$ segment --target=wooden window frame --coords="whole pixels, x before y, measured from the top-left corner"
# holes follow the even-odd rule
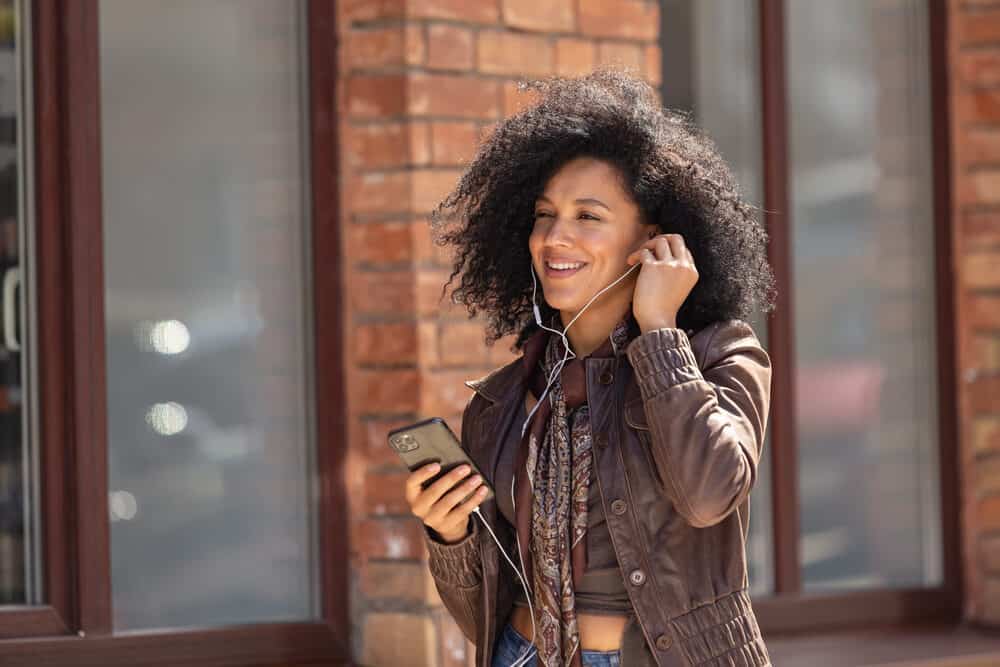
[[[928,0],[929,58],[932,125],[934,248],[937,349],[939,475],[942,539],[943,579],[941,586],[830,593],[805,593],[802,589],[800,562],[800,520],[798,502],[786,502],[798,498],[798,467],[795,430],[794,325],[790,239],[791,212],[788,188],[789,179],[784,0],[758,0],[762,134],[762,160],[765,222],[770,235],[769,260],[775,272],[778,289],[777,310],[768,316],[769,347],[774,368],[771,421],[772,507],[775,593],[754,601],[763,632],[773,634],[937,622],[955,623],[960,619],[962,603],[958,471],[959,458],[958,383],[955,339],[954,276],[948,265],[952,253],[947,64],[947,6],[945,0]]]
[[[342,664],[350,662],[346,494],[342,475],[345,460],[346,418],[343,408],[315,411],[319,495],[321,618],[316,621],[117,633],[113,631],[110,563],[104,291],[103,268],[98,0],[32,0],[37,220],[36,226],[37,274],[40,441],[42,480],[44,606],[0,606],[0,664],[19,659],[52,666],[90,664],[131,666],[171,664],[226,666]],[[307,0],[309,110],[315,377],[315,401],[322,406],[343,406],[342,287],[337,265],[340,255],[336,102],[337,45],[334,0]]]

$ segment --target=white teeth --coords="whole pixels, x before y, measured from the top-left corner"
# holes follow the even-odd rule
[[[546,264],[551,268],[559,270],[574,269],[582,267],[583,263],[568,264],[564,263],[557,264],[552,262]]]

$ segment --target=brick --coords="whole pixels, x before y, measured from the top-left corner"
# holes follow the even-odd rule
[[[410,472],[405,470],[394,472],[370,473],[365,476],[365,512],[374,515],[409,515],[411,510],[405,498],[405,484]]]
[[[403,114],[406,109],[406,83],[408,79],[400,75],[355,75],[350,77],[347,83],[347,110],[353,117],[364,118],[378,118]]]
[[[378,600],[391,600],[417,603],[430,606],[438,606],[442,604],[426,564],[422,563],[394,562],[367,562],[362,569],[362,590],[367,597]]]
[[[978,455],[994,454],[1000,452],[1000,416],[981,416],[971,420],[972,424],[972,442],[974,452]]]
[[[1000,169],[990,169],[970,172],[964,175],[959,184],[958,195],[960,203],[966,205],[995,204],[1000,203]]]
[[[425,614],[391,613],[368,613],[364,622],[363,664],[377,666],[410,667],[422,667],[439,664],[437,632],[433,620]]]
[[[965,130],[959,140],[961,144],[965,165],[983,163],[995,163],[1000,162],[1000,130],[994,129],[975,128]]]
[[[421,396],[421,403],[420,410],[422,414],[431,415],[437,415],[461,413],[473,393],[463,382],[478,375],[476,371],[462,370],[457,371],[435,371],[426,373]]]
[[[356,271],[351,275],[350,284],[349,304],[352,312],[361,315],[397,316],[414,313],[415,290],[412,271],[406,271]]]
[[[420,213],[429,213],[445,198],[458,182],[461,172],[456,170],[445,170],[441,169],[431,170],[420,169],[412,172],[411,210]]]
[[[411,227],[409,223],[396,222],[351,224],[350,257],[356,262],[374,265],[388,265],[411,262],[413,258],[413,245],[411,237]]]
[[[362,364],[402,364],[417,363],[418,344],[416,326],[415,322],[395,322],[393,323],[374,323],[357,326],[353,336],[355,362]]]
[[[968,325],[973,328],[987,328],[1000,329],[1000,295],[976,295],[967,295],[965,302],[965,309]]]
[[[1000,42],[1000,10],[979,12],[955,12],[951,14],[954,18],[956,44],[968,45],[995,42]]]
[[[579,29],[582,34],[590,36],[654,41],[659,37],[659,9],[657,3],[640,0],[617,0],[612,3],[605,0],[579,0],[578,19]]]
[[[500,17],[498,5],[496,0],[408,0],[408,15],[413,18],[446,19],[474,23],[497,23]]]
[[[598,63],[601,65],[618,67],[637,74],[641,73],[644,65],[644,53],[640,44],[625,42],[601,42],[598,47]]]
[[[387,438],[390,431],[414,422],[416,418],[415,410],[411,418],[365,418],[353,420],[352,442],[360,443],[365,454],[364,461],[371,468],[378,468],[397,469],[401,461],[388,445]],[[364,478],[362,473],[359,480]],[[361,497],[360,493],[355,497]]]
[[[971,336],[971,348],[965,363],[971,367],[980,370],[996,371],[1000,370],[1000,333],[996,332],[980,333]]]
[[[488,365],[493,368],[503,366],[517,358],[521,354],[510,351],[516,339],[516,336],[510,335],[495,342],[494,345],[488,348]]]
[[[430,368],[435,368],[441,365],[441,360],[439,348],[438,325],[435,321],[422,321],[418,323],[416,332],[417,338],[419,361],[421,367],[425,369]]]
[[[503,21],[507,26],[521,30],[551,32],[572,32],[575,27],[575,11],[574,0],[502,0],[502,13]]]
[[[401,18],[404,14],[404,8],[407,0],[341,0],[335,3],[338,9],[339,25],[348,26],[354,22],[371,21],[390,18]]]
[[[359,370],[357,376],[357,390],[363,398],[366,411],[374,413],[396,413],[416,411],[419,407],[422,385],[419,373],[411,369],[391,370],[382,369],[378,370]]]
[[[983,532],[989,530],[1000,529],[1000,496],[992,495],[980,500],[976,506],[976,528],[978,532]]]
[[[357,534],[359,551],[368,557],[392,560],[418,560],[426,558],[422,524],[415,518],[374,518],[358,521]]]
[[[591,40],[567,37],[557,39],[555,47],[555,72],[561,76],[578,76],[588,73],[594,69],[597,61],[597,50],[596,43]]]
[[[991,497],[1000,496],[1000,457],[985,457],[977,460],[970,482],[971,482],[971,496],[988,502]]]
[[[416,265],[425,267],[434,263],[436,256],[436,249],[432,237],[430,225],[428,220],[423,218],[417,218],[411,224],[411,238],[413,246],[413,258]]]
[[[464,309],[460,304],[454,304],[450,302],[451,291],[449,290],[442,296],[442,288],[448,280],[450,272],[443,270],[418,270],[416,274],[416,308],[419,315],[430,317],[460,316]]]
[[[988,249],[1000,246],[1000,210],[992,210],[988,211],[966,211],[960,215],[960,228],[964,246],[968,249]]]
[[[554,49],[550,40],[546,37],[497,31],[481,31],[479,35],[477,49],[478,70],[491,74],[514,75],[543,76],[554,72]]]
[[[474,646],[469,643],[450,615],[442,608],[433,612],[439,631],[441,663],[441,667],[466,667],[474,658],[475,651]]]
[[[974,415],[1000,414],[1000,377],[993,375],[987,375],[968,383],[965,387],[967,394],[969,411]]]
[[[979,555],[980,563],[984,570],[992,574],[1000,574],[1000,536],[990,536],[979,538]]]
[[[976,90],[974,91],[962,91],[952,96],[955,115],[954,120],[960,123],[993,123],[1000,122],[1000,90]]]
[[[1000,625],[1000,580],[990,577],[986,577],[982,585],[982,591],[975,591],[981,602],[976,611],[974,620],[986,625],[995,626]],[[972,663],[972,667],[986,667],[989,663],[985,660],[977,663]],[[992,661],[987,656],[987,660]]]
[[[643,50],[644,63],[642,72],[645,79],[654,86],[659,86],[662,82],[662,51],[660,47],[655,45],[646,45]]]
[[[494,81],[480,79],[473,77],[448,74],[425,74],[415,73],[408,78],[407,111],[415,116],[438,116],[456,118],[495,119],[499,114],[499,85]]]
[[[992,86],[1000,82],[1000,55],[987,51],[973,51],[959,54],[958,71],[960,80],[969,86]]]
[[[441,357],[441,363],[445,366],[461,366],[480,365],[486,362],[486,351],[484,345],[484,333],[482,324],[478,322],[463,322],[461,323],[446,323],[441,325],[440,341]]]
[[[974,288],[1000,288],[1000,253],[970,253],[963,258],[963,281],[966,286]]]
[[[394,26],[350,31],[347,36],[344,50],[348,66],[352,68],[374,68],[407,64],[407,38],[422,39],[422,34],[405,30],[403,26]]]
[[[409,172],[397,172],[385,173],[374,172],[359,174],[353,177],[350,182],[351,193],[349,193],[350,209],[356,213],[394,213],[408,210],[410,206],[411,177]]]
[[[436,122],[431,124],[430,129],[431,137],[430,141],[432,160],[434,165],[460,165],[468,163],[474,155],[477,145],[479,133],[479,126],[474,122]]]
[[[391,122],[387,123],[360,125],[347,125],[343,133],[345,146],[344,157],[349,167],[371,169],[426,165],[430,159],[430,128],[426,122]]]
[[[453,70],[463,71],[472,69],[475,63],[475,38],[473,32],[467,28],[446,24],[433,24],[428,27],[428,41],[427,66],[432,69]]]
[[[538,98],[536,92],[532,90],[521,90],[516,82],[505,82],[503,88],[503,111],[505,116],[509,117],[526,108],[534,104]]]

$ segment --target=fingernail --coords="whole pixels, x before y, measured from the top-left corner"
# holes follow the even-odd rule
[[[468,465],[464,465],[459,468],[459,472],[464,475],[469,473],[471,469]]]
[[[432,472],[436,472],[440,470],[440,464],[434,463],[435,464],[431,464],[430,469]]]

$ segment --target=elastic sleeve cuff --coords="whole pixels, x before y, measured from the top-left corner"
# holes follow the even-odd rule
[[[470,533],[458,543],[446,544],[437,540],[430,530],[425,527],[424,532],[429,554],[429,568],[433,577],[440,581],[451,585],[468,588],[479,585],[481,578],[481,567],[478,549],[478,524],[472,520]]]
[[[662,328],[649,331],[635,338],[627,347],[627,354],[636,376],[643,398],[649,399],[677,385],[690,381],[702,379],[702,375],[694,355],[688,336],[683,330],[675,328]]]

